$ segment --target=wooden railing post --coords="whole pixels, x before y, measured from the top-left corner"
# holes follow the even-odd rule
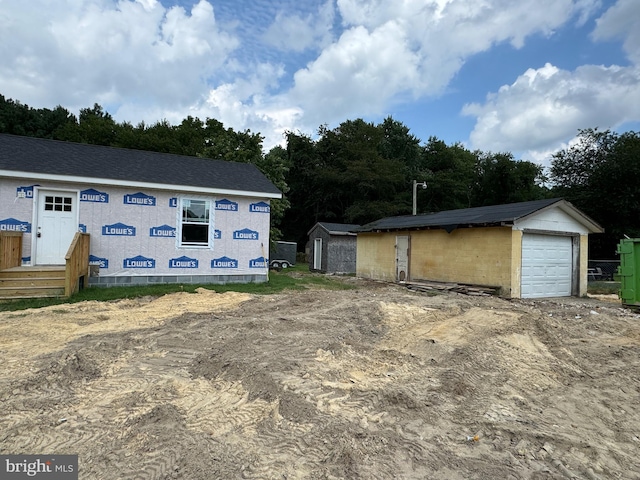
[[[80,279],[83,279],[84,285],[88,283],[89,269],[90,235],[86,233],[78,232],[77,231],[65,257],[66,264],[65,269],[65,297],[70,296],[78,291],[80,287]]]
[[[1,231],[0,234],[0,270],[21,266],[22,262],[22,232]]]

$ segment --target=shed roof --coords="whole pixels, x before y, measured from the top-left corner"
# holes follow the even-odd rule
[[[4,134],[0,134],[0,176],[102,184],[109,184],[189,191],[280,198],[282,193],[260,171],[255,165],[250,164],[138,150],[84,144]]]
[[[594,232],[600,232],[604,230],[598,224],[568,202],[560,198],[548,199],[491,206],[444,211],[430,214],[400,216],[383,218],[360,227],[356,232],[367,232],[437,228],[444,229],[450,232],[457,228],[488,226],[512,225],[516,221],[550,208],[558,207]]]
[[[361,226],[358,224],[346,224],[336,223],[322,222],[318,222],[309,230],[308,235],[318,226],[319,226],[325,230],[330,234],[335,235],[347,235],[351,234],[355,235],[356,230]]]

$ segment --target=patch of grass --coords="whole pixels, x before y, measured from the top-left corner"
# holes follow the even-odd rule
[[[330,277],[320,274],[315,274],[314,276],[310,276],[306,278],[304,283],[315,287],[319,287],[328,289],[333,290],[346,290],[355,288],[354,286],[341,281],[335,277]]]
[[[356,288],[334,277],[309,272],[308,265],[304,264],[285,269],[279,272],[269,271],[269,281],[261,283],[244,283],[220,285],[210,284],[165,284],[138,286],[98,287],[88,287],[68,298],[52,298],[12,300],[0,302],[0,311],[13,311],[87,301],[110,301],[148,296],[156,297],[175,292],[185,292],[194,293],[197,288],[206,288],[221,293],[232,291],[244,293],[265,295],[279,293],[285,290],[302,290],[309,287],[332,289],[338,290]]]
[[[620,287],[620,282],[604,281],[593,281],[588,283],[588,288],[587,290],[589,294],[618,294]]]
[[[69,299],[49,298],[42,298],[38,299],[26,299],[6,300],[0,302],[0,311],[16,311],[34,308],[39,308],[54,305],[69,303]]]

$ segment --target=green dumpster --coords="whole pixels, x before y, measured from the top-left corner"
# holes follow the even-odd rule
[[[620,265],[617,272],[620,280],[620,286],[619,295],[624,305],[640,306],[640,239],[637,238],[633,239],[624,239],[620,241],[617,248],[617,252],[620,256]]]

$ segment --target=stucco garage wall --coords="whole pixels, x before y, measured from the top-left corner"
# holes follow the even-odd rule
[[[579,280],[578,295],[582,297],[587,295],[588,281],[588,234],[581,234],[580,238],[579,267],[579,271],[578,278]]]
[[[503,294],[509,295],[511,290],[512,274],[511,268],[513,231],[510,227],[495,227],[491,228],[472,228],[458,229],[448,234],[444,229],[403,232],[369,233],[359,233],[357,245],[358,250],[356,271],[358,276],[388,281],[396,281],[395,238],[399,235],[410,235],[410,259],[409,278],[414,281],[425,280],[466,283],[501,287]]]
[[[358,233],[357,238],[356,276],[386,281],[396,281],[395,240],[397,233],[393,232],[391,233]]]
[[[457,229],[448,234],[445,230],[428,230],[411,232],[411,264],[410,271],[412,280],[424,279],[437,281],[466,283],[482,285],[500,286],[503,293],[509,294],[511,286],[512,231],[510,227],[495,227],[491,228],[471,228]]]

